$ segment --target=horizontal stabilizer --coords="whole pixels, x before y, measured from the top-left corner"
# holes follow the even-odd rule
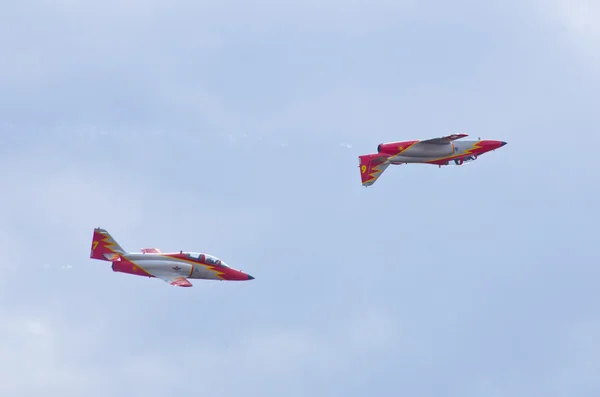
[[[145,254],[148,253],[154,253],[159,254],[162,252],[159,249],[155,248],[143,248],[142,247],[141,252]]]
[[[121,261],[121,257],[119,254],[115,253],[107,253],[103,254],[103,255],[105,259],[112,262]]]

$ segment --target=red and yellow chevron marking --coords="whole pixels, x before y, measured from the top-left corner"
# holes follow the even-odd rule
[[[120,254],[115,250],[116,244],[110,235],[105,234],[95,230],[94,231],[92,243],[92,247],[90,255],[91,258],[109,261],[116,261],[120,259]],[[106,254],[111,254],[107,257],[103,256]]]
[[[380,175],[384,170],[380,168],[381,164],[377,164],[379,165],[374,166],[369,173],[369,177],[368,182],[372,181],[378,178]]]
[[[385,167],[381,168],[383,164],[387,158],[387,155],[383,154],[371,154],[369,155],[365,155],[359,156],[360,161],[361,179],[363,185],[368,184],[376,180],[383,171]]]
[[[109,241],[111,240],[110,236],[100,233],[98,233],[98,235],[102,236],[99,241],[99,242],[103,243],[102,246],[102,248],[104,248],[112,252],[116,252],[114,250],[115,244]]]

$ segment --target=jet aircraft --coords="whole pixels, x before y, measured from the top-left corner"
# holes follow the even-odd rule
[[[491,140],[471,140],[455,141],[468,136],[467,134],[455,134],[447,136],[424,140],[416,140],[386,143],[379,144],[377,148],[378,153],[359,156],[359,164],[363,186],[372,186],[390,164],[397,165],[414,163],[441,165],[449,165],[452,160],[457,165],[461,165],[466,162],[475,160],[483,154],[506,145],[505,141]]]
[[[175,286],[184,287],[193,287],[189,279],[226,280],[234,281],[253,280],[254,277],[232,268],[220,259],[208,254],[194,252],[162,253],[158,248],[143,248],[140,253],[126,252],[107,231],[101,228],[94,228],[90,258],[100,260],[112,262],[112,271],[154,278],[158,278]]]

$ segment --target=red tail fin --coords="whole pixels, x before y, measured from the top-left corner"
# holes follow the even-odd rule
[[[359,166],[360,168],[362,184],[364,186],[369,186],[375,183],[375,182],[390,164],[386,162],[387,157],[383,155],[379,154],[371,154],[369,155],[363,155],[359,156],[360,164]]]
[[[90,258],[107,261],[116,261],[120,260],[120,256],[126,252],[123,249],[112,237],[106,230],[97,227],[94,231],[90,256]]]

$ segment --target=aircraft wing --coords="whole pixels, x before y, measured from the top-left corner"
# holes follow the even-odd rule
[[[422,140],[418,143],[435,144],[441,145],[448,144],[452,141],[463,138],[468,136],[468,134],[452,134],[454,135],[450,135],[442,137],[429,139],[425,140]]]
[[[142,247],[141,252],[145,254],[146,253],[154,253],[159,254],[162,252],[157,248],[143,248]]]
[[[193,286],[190,281],[186,278],[182,276],[177,276],[168,279],[162,278],[165,281],[169,283],[174,286],[183,287],[191,287]]]
[[[174,286],[183,287],[191,287],[194,285],[186,278],[178,274],[169,275],[167,274],[159,274],[154,276]]]
[[[193,285],[186,277],[181,275],[180,273],[172,272],[168,270],[157,270],[151,271],[145,270],[153,276],[166,282],[174,286],[185,287],[192,287]]]

